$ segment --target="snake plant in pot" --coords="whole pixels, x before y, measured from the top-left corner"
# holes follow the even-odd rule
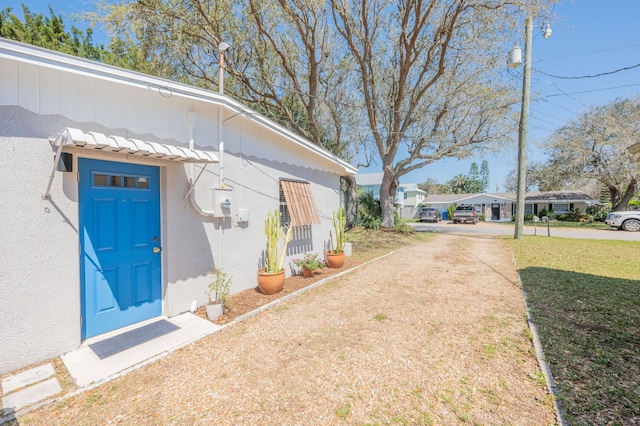
[[[337,212],[333,212],[333,230],[330,230],[330,242],[331,248],[325,252],[327,266],[331,268],[341,268],[344,264],[345,258],[344,247],[346,243],[346,211],[344,208],[340,207]]]
[[[276,210],[269,211],[264,224],[264,233],[267,238],[267,242],[264,255],[265,267],[258,270],[258,285],[262,293],[269,295],[277,293],[281,291],[283,287],[285,277],[284,264],[287,246],[292,238],[292,228],[290,227],[286,230],[280,225],[281,219],[281,213]]]

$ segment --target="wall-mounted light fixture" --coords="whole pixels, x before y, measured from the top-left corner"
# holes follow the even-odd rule
[[[62,152],[60,155],[60,161],[58,161],[56,169],[57,171],[66,172],[72,172],[73,170],[73,155],[70,153]]]

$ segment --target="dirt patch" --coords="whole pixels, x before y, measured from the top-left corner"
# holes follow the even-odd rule
[[[18,419],[21,424],[140,424],[295,425],[424,424],[442,425],[491,424],[544,425],[555,424],[553,407],[537,365],[526,324],[521,290],[508,244],[500,240],[437,234],[431,241],[407,247],[203,339],[123,377],[51,406],[43,407]],[[236,309],[266,302],[261,295],[249,292],[238,299]]]

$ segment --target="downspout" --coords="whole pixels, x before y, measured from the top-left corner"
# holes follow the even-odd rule
[[[219,188],[225,188],[224,177],[224,153],[223,110],[222,105],[219,105],[218,110],[218,139],[219,145],[218,149],[219,171]],[[224,52],[231,46],[224,42],[219,43],[219,91],[220,95],[224,95]],[[222,268],[222,236],[223,232],[221,226],[218,232],[218,263],[217,267]]]
[[[218,150],[219,158],[219,188],[225,188],[224,177],[224,144],[223,137],[224,139],[223,126],[224,123],[223,118],[223,110],[222,106],[219,106],[218,111],[218,136],[219,146]],[[220,95],[224,95],[224,52],[229,49],[230,45],[222,41],[218,46],[219,50],[219,65],[218,82]]]

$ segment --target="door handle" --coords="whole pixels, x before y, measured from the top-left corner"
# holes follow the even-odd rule
[[[160,247],[154,247],[153,250],[154,253],[157,253],[161,252],[162,248]]]

